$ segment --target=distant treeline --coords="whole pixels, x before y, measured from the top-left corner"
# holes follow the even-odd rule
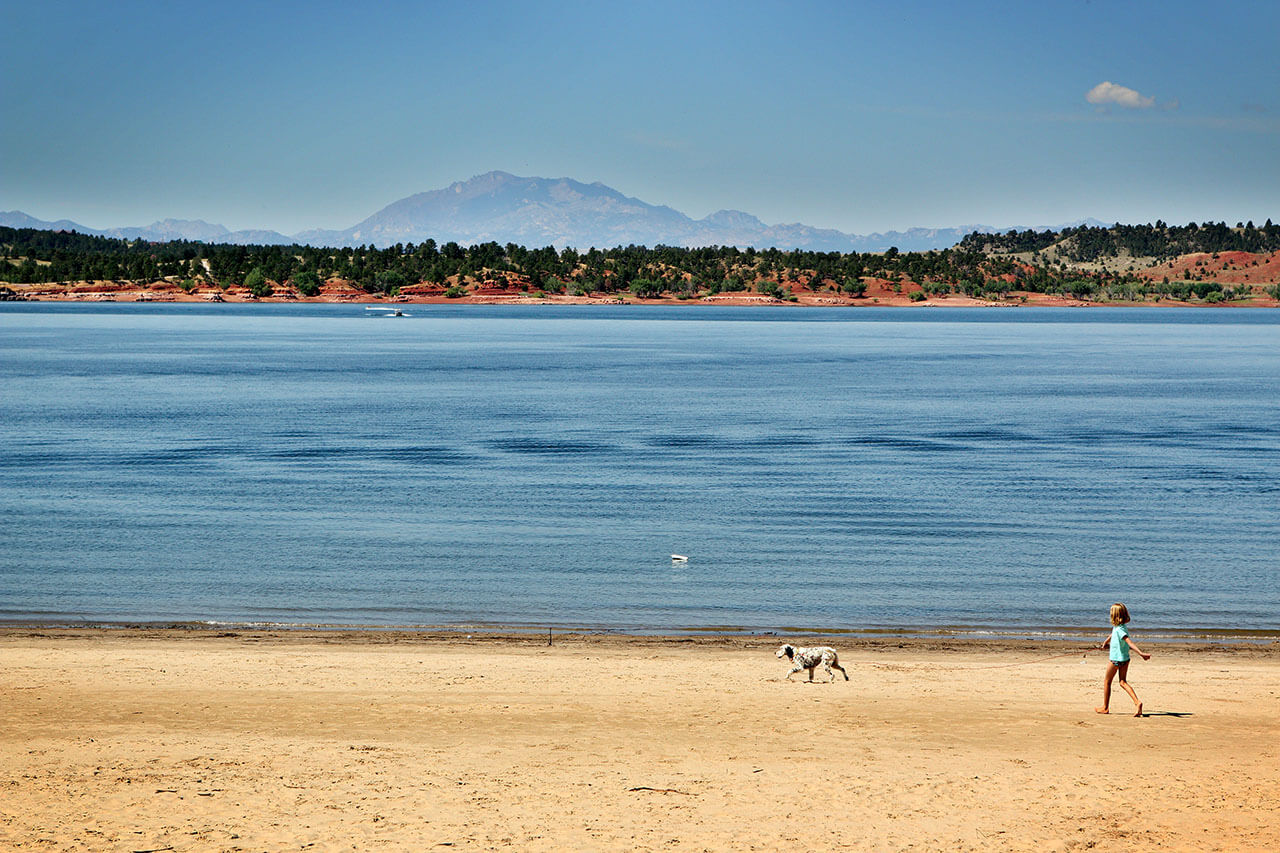
[[[1251,221],[1231,228],[1224,223],[1189,224],[1185,226],[1170,226],[1161,221],[1144,225],[1115,225],[1108,228],[1085,226],[1054,231],[1013,231],[1003,234],[968,234],[959,246],[972,251],[991,251],[1005,253],[1039,252],[1059,243],[1058,256],[1072,262],[1088,262],[1127,254],[1134,257],[1148,257],[1164,260],[1187,254],[1238,251],[1261,253],[1280,251],[1280,228],[1269,219],[1260,229]]]
[[[289,284],[305,296],[315,295],[323,282],[334,278],[350,281],[369,293],[393,294],[410,285],[430,283],[459,296],[478,286],[514,287],[532,292],[583,294],[627,292],[647,297],[669,294],[682,298],[748,289],[785,299],[796,286],[863,296],[871,279],[887,280],[895,289],[913,283],[925,294],[963,293],[974,296],[1002,296],[1014,290],[1086,297],[1144,294],[1202,298],[1224,290],[1211,282],[1145,283],[1130,272],[1079,273],[1060,263],[1021,263],[996,252],[1038,251],[1068,236],[1071,251],[1084,260],[1115,253],[1122,246],[1137,254],[1161,256],[1185,251],[1280,250],[1280,230],[1269,222],[1262,228],[1211,225],[1174,228],[1158,225],[1068,229],[1062,232],[1013,232],[1003,235],[971,234],[954,248],[938,251],[901,253],[896,249],[872,254],[724,247],[691,248],[631,246],[589,250],[534,248],[490,242],[467,246],[430,240],[387,247],[327,248],[301,246],[209,244],[189,241],[153,242],[30,229],[0,228],[0,280],[22,284],[106,280],[146,282],[168,278],[188,289],[204,282],[224,288],[242,284],[258,295],[270,295],[273,286]]]
[[[202,279],[225,286],[244,283],[256,269],[268,281],[346,279],[369,292],[385,292],[414,283],[460,284],[504,281],[537,289],[574,287],[594,292],[628,290],[636,284],[667,292],[744,289],[763,283],[801,282],[858,291],[864,277],[906,278],[917,281],[979,281],[1014,270],[1014,265],[1002,259],[990,260],[980,252],[958,249],[919,253],[899,253],[895,248],[881,254],[741,249],[733,247],[688,248],[631,246],[589,250],[534,248],[492,242],[463,246],[451,241],[439,246],[434,240],[377,248],[370,246],[342,249],[301,246],[209,244],[184,240],[159,243],[60,232],[0,227],[0,252],[9,263],[0,267],[0,279],[18,283],[100,280]]]

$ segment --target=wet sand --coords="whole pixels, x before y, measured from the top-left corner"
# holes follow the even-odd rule
[[[1152,661],[1135,661],[1129,675],[1150,716],[1134,719],[1130,699],[1117,689],[1110,717],[1096,715],[1105,655],[1056,642],[836,639],[851,680],[812,684],[781,680],[788,666],[774,657],[779,638],[558,636],[550,648],[543,637],[365,632],[293,633],[156,630],[0,630],[0,850],[197,851],[509,849],[530,850],[1280,850],[1280,645],[1151,644]]]

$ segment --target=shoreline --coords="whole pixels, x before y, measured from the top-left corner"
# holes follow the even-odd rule
[[[794,299],[777,298],[743,290],[682,299],[675,296],[645,298],[622,292],[577,296],[514,291],[499,293],[471,293],[461,296],[406,294],[388,296],[351,289],[305,297],[291,293],[254,297],[238,286],[225,290],[211,286],[185,293],[171,282],[75,282],[70,285],[4,283],[14,294],[13,302],[96,304],[105,303],[240,305],[250,304],[339,305],[381,307],[387,310],[426,305],[501,305],[505,306],[552,305],[600,305],[701,306],[818,308],[939,307],[1034,308],[1039,307],[1280,308],[1280,300],[1259,292],[1244,298],[1216,303],[1192,302],[1170,298],[1135,301],[1097,301],[1031,291],[1010,291],[1004,299],[981,298],[954,293],[913,300],[909,290],[896,291],[882,286],[860,297],[805,290],[794,292]]]
[[[61,304],[140,304],[163,305],[191,304],[210,305],[338,305],[379,307],[387,309],[442,305],[497,306],[633,306],[821,308],[846,309],[899,307],[922,308],[1154,308],[1271,309],[1280,308],[1280,300],[1260,296],[1220,303],[1189,302],[1170,299],[1143,301],[1091,301],[1029,293],[1013,295],[1009,300],[989,300],[953,295],[948,297],[914,301],[906,297],[881,297],[857,299],[800,298],[796,301],[757,298],[749,295],[706,297],[693,299],[661,298],[533,297],[496,298],[484,296],[338,299],[326,298],[273,298],[244,299],[233,296],[211,301],[198,297],[165,299],[80,297],[67,295],[24,295],[9,302]]]
[[[294,624],[270,622],[130,621],[85,623],[4,621],[0,623],[0,641],[22,638],[75,639],[199,639],[253,636],[282,642],[445,643],[461,641],[548,644],[559,642],[598,643],[611,645],[692,643],[723,646],[764,645],[790,640],[817,641],[869,649],[909,646],[923,648],[958,647],[1036,650],[1089,649],[1108,633],[1106,626],[995,631],[981,627],[833,629],[793,627],[764,630],[733,629],[724,627],[625,629],[603,627],[472,623],[456,625]],[[1280,658],[1280,629],[1212,629],[1178,630],[1134,627],[1135,635],[1162,650],[1204,650],[1229,647],[1254,649]]]

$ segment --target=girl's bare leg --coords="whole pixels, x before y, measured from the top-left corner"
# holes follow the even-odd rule
[[[1137,709],[1135,715],[1139,717],[1143,716],[1143,705],[1139,700],[1134,690],[1127,680],[1127,670],[1130,663],[1126,662],[1119,665],[1119,684],[1128,694],[1133,701]]]
[[[1109,703],[1111,695],[1112,686],[1112,682],[1118,670],[1117,664],[1113,662],[1109,662],[1104,679],[1103,703],[1102,706],[1095,708],[1096,713],[1103,714],[1109,713]]]

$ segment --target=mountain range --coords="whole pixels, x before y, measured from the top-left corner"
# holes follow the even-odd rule
[[[587,184],[568,178],[521,177],[495,170],[443,188],[401,198],[346,230],[308,230],[289,236],[270,230],[233,230],[201,220],[166,219],[147,226],[95,230],[65,219],[47,223],[18,211],[0,212],[0,226],[76,231],[87,234],[153,241],[188,240],[212,243],[283,245],[294,243],[336,247],[372,244],[381,247],[433,239],[440,244],[452,241],[467,245],[490,241],[536,247],[608,248],[621,245],[728,246],[872,253],[894,247],[906,252],[952,247],[970,232],[992,233],[1011,230],[984,225],[926,228],[858,235],[796,223],[768,225],[749,213],[725,209],[696,220],[668,206],[649,204],[598,182]],[[1019,230],[1066,227],[1060,226],[1014,226]],[[1066,224],[1106,225],[1095,219]]]

